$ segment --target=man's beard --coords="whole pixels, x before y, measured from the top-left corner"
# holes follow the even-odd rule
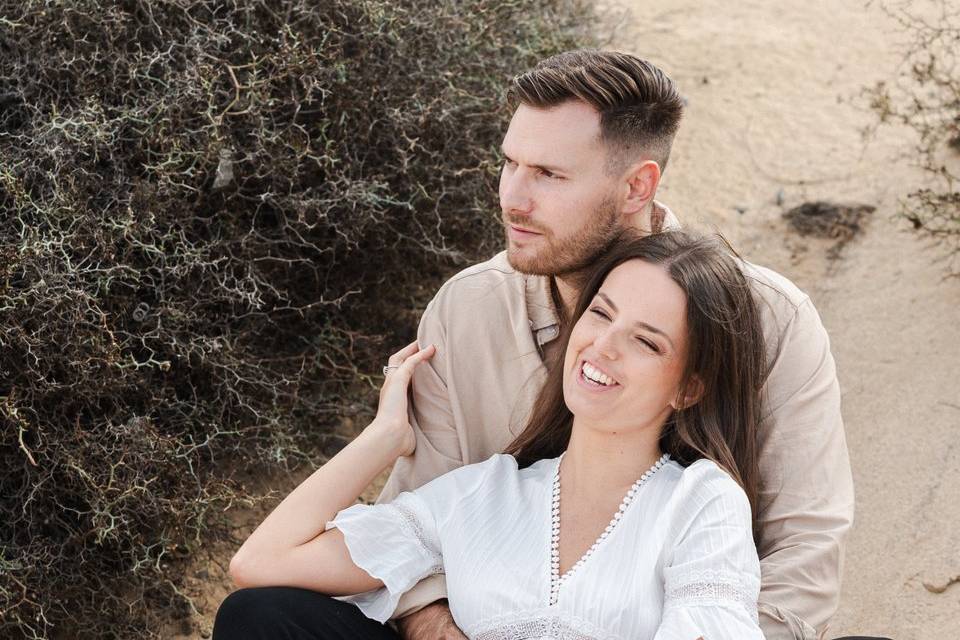
[[[531,257],[518,255],[512,249],[508,249],[508,258],[512,267],[522,274],[567,277],[581,275],[602,255],[609,250],[623,230],[614,202],[610,199],[604,199],[591,216],[591,222],[574,235],[561,241],[554,240],[552,244]],[[523,219],[515,221],[520,226],[528,226]]]

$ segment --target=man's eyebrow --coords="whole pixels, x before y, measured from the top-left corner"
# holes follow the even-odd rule
[[[540,164],[530,164],[531,167],[552,173],[566,173],[570,171],[563,167]],[[501,146],[501,152],[506,159],[512,162],[514,161]]]
[[[664,337],[669,342],[671,347],[675,348],[671,338],[665,332],[650,324],[642,321],[637,321],[634,325]],[[602,299],[612,308],[615,313],[618,309],[611,299],[604,293],[598,291],[597,296]]]

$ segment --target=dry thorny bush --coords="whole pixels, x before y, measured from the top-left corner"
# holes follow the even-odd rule
[[[443,273],[495,251],[500,236],[493,212],[498,146],[506,118],[501,96],[508,78],[546,54],[584,44],[589,12],[576,0],[327,0],[118,2],[0,0],[0,421],[0,636],[101,638],[156,635],[158,623],[191,607],[178,585],[178,566],[212,536],[227,536],[226,507],[253,500],[239,489],[231,469],[290,469],[317,458],[336,418],[369,413],[370,371],[413,332],[416,312]]]
[[[917,232],[944,248],[948,275],[960,277],[960,5],[947,0],[932,0],[926,3],[900,2],[884,5],[887,12],[897,19],[906,37],[903,71],[894,83],[881,82],[868,91],[871,106],[882,124],[891,123],[906,125],[918,134],[917,152],[920,164],[931,179],[930,185],[909,194],[901,203],[901,214]]]

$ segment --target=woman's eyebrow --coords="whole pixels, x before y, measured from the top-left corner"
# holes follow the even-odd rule
[[[648,331],[662,336],[667,340],[672,348],[675,348],[671,338],[665,332],[654,326],[642,321],[637,321],[634,325]],[[612,308],[615,313],[618,309],[611,299],[604,293],[600,292],[596,296],[602,299]]]

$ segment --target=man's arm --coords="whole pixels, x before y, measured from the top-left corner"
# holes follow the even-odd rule
[[[843,542],[853,519],[853,484],[840,409],[840,391],[828,337],[813,304],[805,298],[781,334],[765,389],[768,411],[760,430],[761,495],[759,519],[763,528],[759,547],[762,581],[759,605],[761,627],[767,640],[814,640],[838,607]]]
[[[397,620],[397,626],[404,639],[411,640],[466,640],[466,637],[456,625],[445,598],[428,605],[415,613]]]

